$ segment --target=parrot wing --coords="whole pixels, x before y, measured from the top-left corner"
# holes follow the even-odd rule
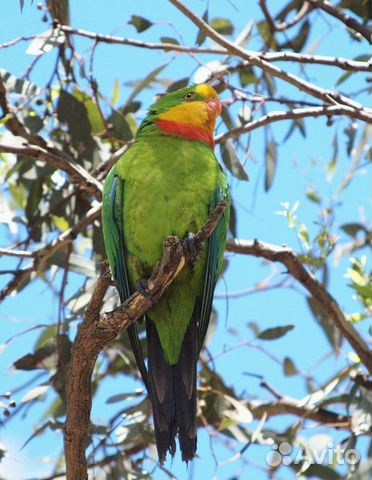
[[[129,278],[126,265],[125,256],[123,210],[124,193],[125,183],[113,169],[107,178],[104,187],[104,198],[102,215],[106,249],[110,266],[118,288],[120,299],[122,303],[130,297],[132,293],[130,286]],[[148,375],[144,360],[143,351],[139,339],[136,323],[132,323],[127,330],[136,362],[146,387],[148,387]]]
[[[221,200],[227,200],[228,205],[218,223],[209,240],[207,262],[203,294],[201,302],[200,313],[198,324],[198,346],[197,357],[199,355],[203,345],[208,328],[211,314],[215,287],[220,273],[221,273],[229,221],[230,207],[230,200],[228,192],[228,180],[221,168],[221,174],[223,179],[222,186],[216,191],[214,201],[210,206],[209,213],[211,214]]]

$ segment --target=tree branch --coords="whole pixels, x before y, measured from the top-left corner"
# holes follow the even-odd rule
[[[276,23],[269,10],[267,6],[266,0],[259,0],[259,4],[265,16],[267,21],[271,28],[273,32],[278,31],[283,31],[288,29],[300,22],[310,11],[311,7],[308,3],[304,2],[301,8],[293,19],[289,22]]]
[[[323,10],[343,23],[349,28],[360,34],[362,36],[371,44],[372,42],[372,33],[370,29],[348,15],[339,8],[333,5],[327,0],[305,0],[309,3],[314,7],[319,8]]]
[[[323,116],[329,117],[342,115],[363,120],[368,123],[372,123],[372,115],[370,115],[347,106],[322,106],[324,107],[301,108],[285,111],[274,111],[256,120],[250,122],[243,127],[228,131],[215,137],[215,143],[222,143],[231,138],[236,138],[243,134],[251,132],[251,131],[275,122],[287,120],[311,117],[312,118]]]
[[[67,480],[87,480],[87,464],[85,454],[86,444],[90,423],[90,415],[92,398],[91,389],[91,378],[97,356],[114,338],[125,330],[151,307],[158,302],[165,291],[188,262],[187,254],[183,247],[183,242],[175,237],[169,237],[164,244],[162,260],[154,270],[146,286],[146,292],[136,292],[117,309],[100,315],[99,311],[106,291],[111,281],[111,277],[107,269],[101,276],[98,281],[85,316],[85,320],[80,326],[74,344],[68,377],[67,396],[67,415],[65,427],[65,448]],[[210,236],[227,205],[226,201],[221,201],[208,221],[196,235],[199,242],[204,242]]]
[[[298,400],[287,397],[284,397],[273,403],[260,403],[256,402],[248,403],[247,406],[255,418],[260,419],[265,412],[268,418],[269,417],[287,414],[295,415],[299,417],[337,428],[351,430],[351,417],[338,414],[332,411],[319,407],[311,407],[305,406]]]
[[[370,374],[372,374],[372,355],[367,345],[356,329],[350,323],[336,301],[325,289],[311,273],[307,271],[294,252],[289,247],[282,247],[258,241],[233,240],[227,243],[227,251],[264,258],[272,262],[280,262],[285,265],[289,273],[300,282],[317,301],[328,316],[354,349]]]
[[[116,44],[127,45],[152,50],[172,51],[181,53],[202,54],[219,54],[226,55],[227,53],[225,49],[207,48],[193,48],[171,43],[162,43],[158,44],[149,42],[145,42],[138,40],[101,34],[81,29],[75,29],[66,25],[59,25],[58,28],[66,34],[69,35],[76,35],[91,39],[98,43]]]

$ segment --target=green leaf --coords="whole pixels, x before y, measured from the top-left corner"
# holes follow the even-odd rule
[[[43,187],[43,178],[38,178],[32,182],[30,188],[25,211],[26,217],[30,225],[32,223],[36,213],[39,209],[39,205],[42,197]]]
[[[85,92],[75,87],[73,94],[74,97],[85,107],[91,128],[92,134],[98,134],[104,132],[105,126],[98,107],[95,101]],[[118,93],[119,96],[120,89]]]
[[[331,178],[334,176],[337,167],[338,161],[338,140],[337,133],[335,133],[332,143],[333,149],[333,154],[331,160],[328,165],[327,168],[328,173]]]
[[[230,20],[229,20],[225,18],[217,17],[213,19],[212,19],[210,23],[210,26],[215,30],[222,35],[232,35],[234,31],[234,27]]]
[[[303,48],[309,36],[310,30],[310,24],[308,20],[305,20],[301,26],[301,27],[298,33],[294,38],[289,40],[281,45],[280,48],[283,49],[292,49],[296,52],[300,52]]]
[[[172,37],[166,36],[161,36],[160,39],[161,43],[165,43],[170,44],[179,45],[179,41],[176,39]]]
[[[249,180],[248,174],[246,172],[238,157],[236,150],[233,144],[230,140],[228,140],[220,144],[222,159],[225,165],[232,174],[237,178],[241,180],[245,180],[245,181]]]
[[[268,142],[266,146],[265,155],[266,166],[265,173],[265,191],[267,192],[272,186],[276,171],[277,163],[277,148],[276,143],[272,142]]]
[[[119,80],[116,79],[114,83],[112,101],[112,106],[116,106],[118,104],[120,97],[120,84]]]
[[[323,330],[330,344],[335,351],[338,352],[341,346],[342,338],[338,329],[337,329],[325,310],[312,296],[307,298],[308,305],[312,313],[319,324]]]
[[[367,314],[359,313],[354,313],[347,316],[348,320],[348,321],[354,324],[360,323],[362,321],[367,318],[368,318],[368,316]]]
[[[248,85],[255,85],[259,83],[259,79],[257,77],[253,68],[251,67],[252,68],[247,68],[247,69],[240,72],[239,73],[239,80],[242,88],[246,87]]]
[[[108,123],[111,128],[111,133],[113,137],[121,141],[128,141],[132,139],[133,135],[129,124],[125,115],[119,111],[113,110],[111,115],[108,119]]]
[[[298,233],[299,238],[303,241],[305,248],[309,249],[311,248],[309,234],[306,226],[303,222],[300,226]]]
[[[348,223],[340,226],[341,229],[348,235],[352,237],[355,237],[358,232],[363,231],[365,232],[365,228],[362,224],[356,223]]]
[[[283,326],[280,326],[266,329],[259,333],[258,337],[257,338],[264,340],[274,340],[280,338],[290,331],[294,329],[294,325],[287,325]]]
[[[127,22],[132,25],[136,28],[137,32],[137,33],[141,33],[146,30],[150,28],[153,24],[154,23],[148,20],[143,17],[136,15],[131,15],[131,20]]]
[[[291,358],[289,357],[285,357],[284,362],[284,372],[285,376],[293,376],[298,374],[299,373],[295,364]]]
[[[58,216],[56,215],[52,215],[53,220],[57,228],[62,232],[66,231],[69,227],[70,226],[67,220],[63,217]]]
[[[201,29],[200,28],[196,39],[196,43],[198,46],[202,45],[205,40],[206,36],[203,30]],[[206,9],[202,17],[202,18],[206,23],[210,23],[208,21],[208,9]]]
[[[235,239],[237,236],[236,224],[237,222],[235,205],[232,203],[231,202],[230,211],[229,226],[229,230],[232,234]]]
[[[342,74],[337,81],[335,85],[336,87],[340,85],[346,81],[354,72],[353,71],[349,71]]]
[[[257,24],[257,28],[265,44],[265,45],[268,49],[272,49],[276,51],[280,49],[278,45],[274,34],[271,29],[271,28],[266,21],[262,21],[258,23]]]
[[[295,119],[291,124],[289,129],[286,135],[283,140],[284,144],[290,137],[295,130],[298,129],[303,137],[305,138],[306,137],[306,133],[304,119]]]
[[[133,91],[129,97],[124,108],[128,105],[133,102],[133,101],[138,95],[141,91],[150,86],[161,72],[168,66],[169,62],[166,62],[168,63],[163,64],[156,68],[152,71],[146,76],[142,79],[138,81]]]
[[[138,391],[127,393],[119,394],[109,397],[106,401],[107,404],[110,404],[120,402],[126,400],[131,400],[138,397],[142,396],[145,392],[142,390],[136,390]]]
[[[320,204],[321,200],[321,199],[317,191],[311,188],[310,188],[306,190],[306,195],[309,200],[317,204]]]
[[[172,92],[185,87],[188,86],[189,82],[189,77],[185,77],[170,84],[167,89],[167,93]]]
[[[232,426],[237,424],[237,421],[230,418],[225,418],[227,417],[223,418],[219,426],[218,427],[218,431],[220,432],[227,429]]]

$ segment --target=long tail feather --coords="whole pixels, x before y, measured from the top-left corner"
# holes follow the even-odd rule
[[[179,433],[179,442],[183,460],[187,462],[193,459],[196,449],[196,408],[197,404],[196,377],[197,331],[196,318],[193,318],[186,333],[183,344],[179,361],[176,366],[170,366],[166,360],[154,322],[148,319],[146,324],[147,330],[148,352],[148,373],[149,395],[152,402],[157,449],[160,462],[164,463],[168,451],[173,456],[176,450],[175,436]]]

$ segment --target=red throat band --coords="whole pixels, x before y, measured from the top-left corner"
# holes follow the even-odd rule
[[[166,134],[183,138],[193,141],[200,141],[209,144],[213,150],[215,146],[215,144],[212,134],[207,130],[192,126],[193,125],[179,123],[166,120],[157,120],[155,123],[158,128]]]

